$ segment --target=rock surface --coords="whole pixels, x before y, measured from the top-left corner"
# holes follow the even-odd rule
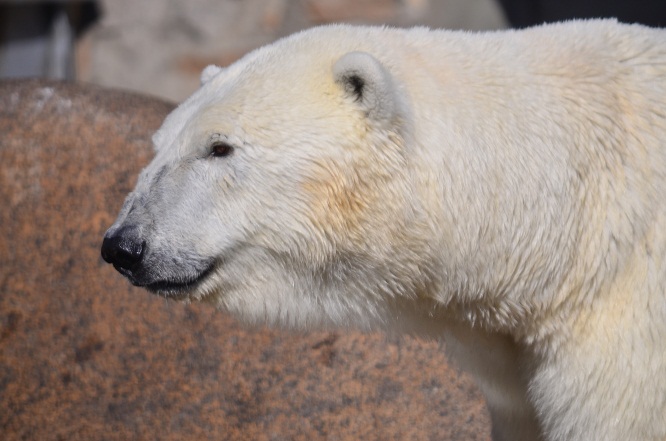
[[[319,440],[489,440],[489,423],[483,400],[469,379],[448,365],[438,343],[351,332],[295,334],[281,331],[245,328],[226,315],[206,306],[169,302],[132,287],[98,256],[101,238],[134,183],[136,174],[151,158],[150,136],[173,105],[153,99],[91,86],[33,81],[0,82],[0,377],[0,439],[7,440]]]

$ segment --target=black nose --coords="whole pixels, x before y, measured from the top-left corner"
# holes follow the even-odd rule
[[[134,269],[142,260],[145,248],[145,242],[141,239],[136,228],[130,227],[123,227],[109,236],[105,236],[102,246],[101,251],[102,258],[107,262],[112,264],[117,268],[128,270]]]

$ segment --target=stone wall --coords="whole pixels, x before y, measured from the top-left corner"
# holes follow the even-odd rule
[[[334,22],[347,22],[363,24],[387,24],[401,26],[421,25],[459,29],[481,30],[502,28],[506,25],[501,12],[494,0],[189,0],[101,0],[102,15],[100,21],[86,33],[77,48],[77,75],[79,80],[146,93],[177,101],[181,100],[197,89],[200,70],[210,63],[227,65],[254,48],[296,31],[319,24]]]

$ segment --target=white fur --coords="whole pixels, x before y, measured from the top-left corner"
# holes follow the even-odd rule
[[[201,85],[203,85],[209,81],[223,70],[221,67],[214,65],[208,65],[202,72],[200,78]]]
[[[215,270],[191,291],[178,297],[212,302],[248,321],[309,328],[348,325],[446,337],[451,354],[477,377],[489,403],[495,440],[601,440],[666,441],[666,32],[608,21],[568,22],[519,31],[475,34],[441,31],[335,26],[316,28],[255,51],[227,69],[208,68],[202,76],[203,87],[173,112],[154,137],[157,153],[113,228],[138,223],[147,242],[148,278],[188,277],[213,258]],[[228,158],[210,158],[210,145],[222,140],[236,148]]]

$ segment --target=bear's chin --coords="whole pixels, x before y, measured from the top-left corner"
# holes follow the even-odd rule
[[[154,294],[176,300],[186,300],[190,298],[192,293],[197,292],[199,287],[207,280],[216,267],[215,263],[213,260],[202,269],[191,275],[167,278],[159,278],[151,281],[130,279],[133,285],[143,288]]]

